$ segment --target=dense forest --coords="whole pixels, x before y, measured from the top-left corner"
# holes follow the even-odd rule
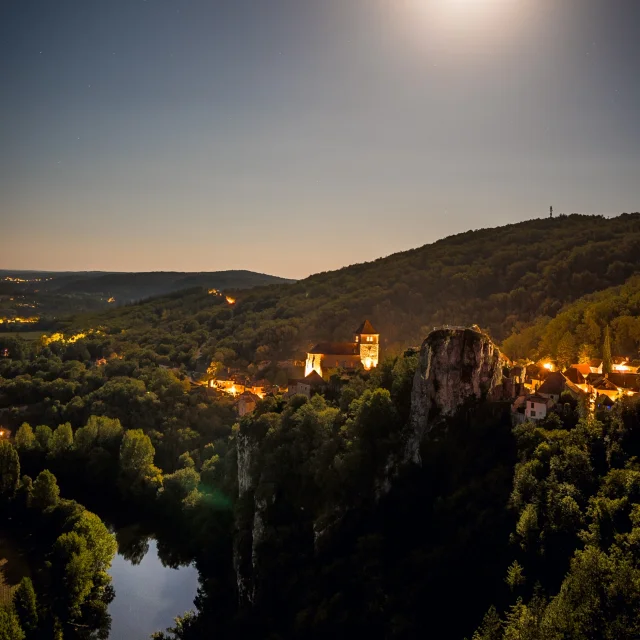
[[[194,640],[215,637],[315,638],[344,637],[500,640],[627,639],[640,634],[639,473],[640,402],[629,397],[609,411],[583,418],[568,397],[542,422],[512,427],[509,403],[482,399],[467,403],[421,446],[421,463],[393,463],[402,459],[419,354],[411,345],[420,344],[435,324],[476,324],[502,340],[509,356],[556,355],[561,341],[598,350],[607,327],[616,350],[638,353],[640,213],[613,218],[569,216],[462,234],[413,251],[290,284],[229,292],[236,301],[195,288],[104,312],[72,316],[39,340],[0,336],[0,419],[12,438],[0,435],[1,497],[6,529],[26,545],[33,571],[0,609],[0,638],[106,638],[109,630],[108,604],[113,595],[107,572],[116,542],[99,516],[114,509],[171,531],[164,544],[177,563],[195,561],[201,580],[193,612],[179,618],[174,628],[156,633],[157,639]],[[268,395],[250,415],[239,419],[229,398],[209,393],[196,379],[215,363],[275,377],[279,360],[296,358],[313,339],[345,337],[366,316],[382,334],[382,362],[373,372],[333,372],[323,393],[312,397]]]

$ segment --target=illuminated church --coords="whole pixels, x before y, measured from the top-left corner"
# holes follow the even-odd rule
[[[355,332],[355,341],[338,343],[324,342],[315,345],[307,355],[305,371],[305,377],[315,371],[322,376],[324,369],[340,368],[350,370],[356,369],[361,365],[366,371],[378,366],[379,357],[379,335],[374,329],[369,321],[365,320]]]

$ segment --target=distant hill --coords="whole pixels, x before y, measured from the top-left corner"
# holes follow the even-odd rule
[[[100,294],[115,298],[119,301],[126,302],[162,295],[196,287],[241,290],[263,285],[292,283],[291,280],[244,270],[205,272],[152,272],[130,273],[93,273],[86,276],[79,274],[73,278],[66,275],[58,287],[53,286],[51,290],[61,294],[78,293]]]
[[[203,336],[214,342],[227,364],[281,358],[302,352],[315,340],[345,340],[362,320],[367,317],[381,334],[383,349],[398,349],[419,342],[435,324],[478,324],[499,341],[542,317],[554,317],[563,306],[588,294],[624,283],[630,276],[640,273],[640,212],[608,219],[601,216],[573,215],[539,219],[492,229],[483,229],[452,236],[420,248],[335,271],[318,274],[286,286],[274,285],[237,293],[237,302],[232,308],[203,293],[190,292],[177,298],[155,301],[82,320],[126,328],[139,326],[143,334],[153,324],[156,340],[176,341],[176,334],[191,334],[197,352]]]
[[[138,302],[151,297],[165,295],[193,288],[245,290],[252,287],[294,282],[286,279],[244,270],[209,272],[157,272],[135,273],[95,272],[45,272],[0,270],[0,318],[30,315],[50,320],[65,315],[105,308],[114,303],[118,306]]]

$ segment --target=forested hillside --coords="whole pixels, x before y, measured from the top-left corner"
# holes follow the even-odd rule
[[[335,271],[319,274],[290,285],[266,287],[232,294],[238,299],[232,307],[221,300],[196,291],[98,315],[75,318],[71,326],[78,328],[105,326],[115,332],[126,328],[129,337],[156,350],[161,343],[165,352],[183,344],[183,360],[195,369],[196,354],[214,357],[231,366],[301,355],[313,340],[350,338],[351,332],[366,316],[380,333],[383,349],[396,352],[408,345],[417,344],[435,324],[478,324],[499,341],[541,317],[554,317],[564,305],[590,293],[623,283],[640,269],[640,212],[607,219],[602,217],[577,215],[535,220],[498,228],[470,231],[417,249]]]
[[[634,275],[623,285],[609,288],[586,296],[566,306],[553,318],[546,316],[539,317],[534,324],[515,332],[504,341],[504,349],[512,358],[539,358],[550,357],[575,362],[582,357],[595,357],[601,355],[605,332],[605,328],[609,327],[612,352],[616,354],[636,358],[640,352],[640,277]]]

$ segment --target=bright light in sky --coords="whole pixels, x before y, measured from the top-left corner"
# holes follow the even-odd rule
[[[404,20],[408,21],[417,36],[435,38],[469,38],[494,36],[500,39],[514,35],[521,25],[528,22],[533,0],[405,0]]]

